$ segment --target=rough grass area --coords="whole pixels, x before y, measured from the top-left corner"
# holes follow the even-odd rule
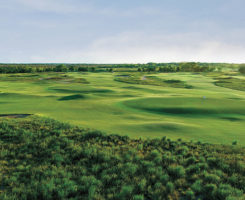
[[[162,79],[155,76],[140,75],[136,74],[132,75],[131,74],[127,75],[128,74],[124,75],[124,74],[122,75],[117,75],[114,80],[117,81],[133,84],[151,85],[168,87],[181,88],[186,88],[190,89],[194,87],[193,86],[186,84],[184,81],[171,79],[167,80]]]
[[[237,90],[245,91],[245,79],[242,79],[230,77],[227,77],[223,78],[216,78],[216,81],[213,83],[218,86],[232,89]]]
[[[35,83],[39,84],[56,82],[71,83],[78,83],[89,84],[89,82],[84,78],[78,78],[71,76],[68,75],[64,73],[38,73],[36,74],[2,74],[0,77],[0,81],[13,81],[20,82],[22,81]]]
[[[217,145],[178,141],[173,141],[163,137],[159,139],[131,139],[125,136],[113,135],[107,135],[95,130],[82,129],[45,118],[30,117],[23,119],[0,119],[0,200],[11,200],[15,199],[22,200],[30,199],[34,200],[65,199],[118,200],[125,199],[141,200],[148,199],[203,200],[238,200],[245,199],[245,149],[236,145]]]

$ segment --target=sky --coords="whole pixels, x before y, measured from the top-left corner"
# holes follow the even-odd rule
[[[239,0],[116,0],[0,0],[0,63],[136,63],[159,62],[186,62],[190,61],[203,62],[216,62],[245,63],[245,0]]]

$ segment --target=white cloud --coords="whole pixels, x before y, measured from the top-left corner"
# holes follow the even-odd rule
[[[219,62],[245,62],[244,51],[245,53],[245,46],[227,43],[227,42],[220,40],[207,38],[203,38],[200,34],[194,33],[166,35],[162,34],[158,35],[143,34],[133,32],[135,33],[123,33],[119,35],[96,40],[91,46],[86,53],[81,52],[81,57],[85,57],[92,62],[99,62],[108,63],[106,62],[115,63],[121,62],[123,63],[162,62],[185,61]]]
[[[46,52],[46,56],[39,57],[38,55],[28,58],[28,61],[33,62],[53,62],[82,63],[136,63],[159,62],[174,62],[189,61],[212,62],[221,62],[240,63],[245,62],[244,51],[245,53],[245,46],[233,44],[217,39],[203,38],[200,34],[196,33],[166,35],[162,34],[156,35],[152,35],[144,33],[134,32],[126,32],[121,34],[109,37],[101,38],[96,40],[87,48],[53,51]]]

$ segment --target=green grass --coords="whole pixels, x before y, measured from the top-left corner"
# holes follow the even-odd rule
[[[6,74],[0,75],[0,114],[31,114],[49,117],[86,128],[92,128],[104,131],[108,133],[116,133],[122,135],[127,135],[133,138],[153,138],[166,136],[173,139],[183,138],[185,140],[203,141],[205,142],[230,144],[234,141],[238,141],[238,144],[245,145],[245,137],[244,133],[245,127],[245,92],[228,88],[216,86],[213,77],[200,74],[184,73],[169,73],[149,74],[137,73],[139,77],[145,76],[152,81],[161,81],[165,85],[143,84],[139,84],[114,81],[121,73],[52,73],[26,74]],[[194,87],[191,89],[185,88],[186,84]],[[176,84],[181,84],[181,87],[176,87]]]

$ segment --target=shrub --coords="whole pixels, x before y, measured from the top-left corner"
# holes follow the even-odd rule
[[[133,198],[133,200],[144,200],[144,196],[142,195],[134,195]]]
[[[193,157],[191,157],[186,160],[186,164],[189,165],[193,164],[197,161],[195,157],[191,156]]]
[[[176,165],[178,166],[170,166],[168,169],[169,174],[175,178],[181,178],[185,176],[185,170],[183,166],[182,166]]]
[[[139,192],[143,192],[144,191],[147,184],[147,182],[145,178],[143,178],[143,179],[139,181],[137,185],[138,187]]]
[[[169,180],[169,176],[166,174],[160,176],[160,180],[163,185],[167,185],[166,184]]]
[[[192,190],[188,190],[186,193],[186,198],[189,200],[194,200],[195,199],[195,195],[193,191]]]
[[[207,197],[205,198],[212,200],[210,199],[215,199],[215,195],[217,188],[218,187],[214,184],[208,184],[204,186],[203,191],[204,189],[204,195]]]
[[[191,189],[196,193],[201,193],[203,187],[202,186],[202,181],[200,180],[196,180],[194,184],[192,184]]]
[[[207,162],[209,166],[214,168],[218,166],[218,160],[214,157],[209,157],[207,160]]]
[[[178,154],[185,155],[187,154],[189,150],[187,146],[184,146],[180,147],[177,151]]]
[[[124,169],[125,173],[131,176],[132,176],[137,172],[138,166],[136,164],[130,163],[129,162],[127,163],[123,166],[123,171]]]
[[[118,198],[121,199],[125,199],[126,200],[131,198],[134,187],[129,185],[127,186],[123,186],[120,193],[119,192]]]
[[[205,174],[204,179],[205,182],[210,183],[218,184],[220,181],[220,177],[216,175],[212,174]]]
[[[166,185],[167,192],[169,193],[173,193],[174,189],[175,188],[173,183],[172,182],[168,182]]]
[[[228,197],[239,197],[243,196],[243,192],[240,190],[234,188],[228,184],[221,184],[218,188],[216,193],[216,197],[219,199],[226,199]]]

